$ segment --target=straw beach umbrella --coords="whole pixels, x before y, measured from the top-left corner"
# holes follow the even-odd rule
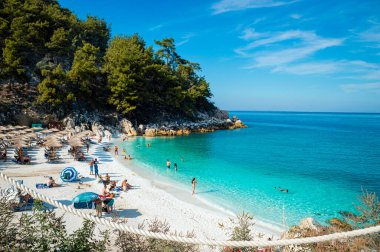
[[[68,142],[70,146],[75,147],[80,147],[84,146],[84,145],[80,139],[76,138],[73,138],[68,141]]]
[[[45,146],[54,148],[58,148],[62,147],[62,145],[56,138],[55,140],[53,139],[50,140],[45,142],[44,145]]]
[[[37,134],[35,133],[30,133],[26,134],[26,136],[32,139],[36,139],[37,138]]]
[[[11,138],[14,137],[14,134],[8,133],[7,132],[6,136],[9,140]]]
[[[26,142],[22,140],[20,140],[16,141],[13,145],[13,146],[18,148],[27,147],[29,146]]]

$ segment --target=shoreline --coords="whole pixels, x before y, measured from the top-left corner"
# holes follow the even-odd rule
[[[120,181],[127,177],[130,184],[138,186],[138,188],[121,193],[116,197],[115,212],[120,218],[127,218],[129,225],[135,227],[144,222],[156,219],[168,222],[172,230],[184,233],[194,231],[197,238],[205,238],[221,240],[229,239],[226,233],[231,226],[230,220],[233,216],[211,206],[196,197],[186,202],[176,195],[170,192],[179,190],[172,185],[146,178],[138,172],[134,164],[128,166],[110,152],[103,151],[102,146],[109,141],[98,144],[91,144],[88,158],[93,157],[98,158],[100,162],[99,169],[100,174],[110,173],[111,179]],[[0,162],[1,171],[14,178],[22,179],[26,186],[35,189],[35,183],[44,183],[46,180],[45,176],[52,176],[63,187],[47,189],[36,189],[41,193],[66,205],[71,205],[71,200],[79,193],[89,191],[100,193],[102,185],[89,174],[89,168],[87,162],[74,161],[67,153],[67,146],[60,150],[62,159],[61,163],[47,163],[43,155],[43,148],[32,148],[30,152],[32,159],[32,165],[18,165],[9,160],[5,163]],[[84,176],[84,184],[74,183],[62,183],[59,177],[60,170],[68,166],[74,166],[80,174]],[[256,224],[253,228],[256,239],[279,238],[281,233],[263,227],[255,220]],[[67,229],[71,231],[79,227],[83,221],[78,217],[67,214],[65,217]],[[81,209],[85,211],[94,214],[94,209]],[[4,181],[0,181],[0,186],[5,187]],[[104,214],[104,218],[112,218],[112,216]],[[57,209],[58,214],[65,213],[61,210]],[[111,142],[116,142],[118,138],[114,138]],[[259,238],[260,234],[264,234],[264,238]]]
[[[143,160],[138,160],[139,164],[132,164],[123,159],[122,156],[123,155],[115,156],[111,150],[111,154],[115,159],[118,162],[124,167],[130,170],[135,173],[142,178],[150,182],[154,186],[163,191],[173,196],[178,200],[197,207],[223,215],[228,218],[235,218],[239,214],[230,209],[221,206],[216,203],[195,194],[193,198],[191,195],[191,190],[186,188],[183,184],[174,180],[170,178],[167,178],[161,175],[157,175],[158,180],[151,181],[150,177],[155,174],[148,174],[153,171],[145,171],[141,170],[141,166],[145,164]],[[255,224],[254,229],[264,233],[268,233],[276,237],[280,237],[282,233],[287,231],[280,226],[274,223],[271,223],[259,218],[254,217]],[[111,143],[115,144],[119,144],[123,142],[121,138],[114,138]],[[119,149],[123,149],[121,145],[117,145]],[[144,170],[149,169],[144,167]]]

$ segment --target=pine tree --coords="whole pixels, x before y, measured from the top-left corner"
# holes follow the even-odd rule
[[[74,101],[74,97],[73,93],[67,91],[67,77],[60,64],[57,67],[51,70],[43,70],[41,74],[45,77],[42,82],[38,85],[38,89],[39,95],[37,101],[37,103],[45,107],[46,110],[50,112],[57,112],[57,110],[66,110],[70,103]]]

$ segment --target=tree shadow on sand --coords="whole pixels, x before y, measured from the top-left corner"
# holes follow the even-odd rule
[[[113,212],[118,216],[122,218],[136,218],[143,215],[137,210],[139,209],[121,209],[119,210],[114,210]]]

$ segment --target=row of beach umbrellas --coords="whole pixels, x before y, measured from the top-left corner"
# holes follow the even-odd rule
[[[43,129],[39,127],[29,128],[25,126],[0,126],[0,139],[6,139],[11,142],[14,147],[28,147],[31,140],[35,139],[39,136],[45,140],[44,145],[48,147],[57,148],[62,147],[62,144],[60,140],[64,135],[73,134],[73,131],[67,130],[60,131],[60,130],[55,128],[49,129]],[[74,135],[68,142],[72,147],[80,147],[84,146],[82,138],[95,134],[91,131],[87,130]],[[43,138],[42,135],[47,135]]]

